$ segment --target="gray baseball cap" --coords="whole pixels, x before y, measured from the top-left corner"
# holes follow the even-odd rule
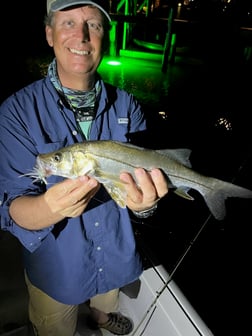
[[[111,20],[111,19],[108,13],[108,8],[109,2],[105,0],[94,0],[96,1],[90,0],[64,0],[47,0],[47,12],[48,14],[51,10],[53,12],[61,10],[71,6],[78,5],[87,5],[89,4],[94,6],[100,9],[105,15],[108,19],[110,22]]]

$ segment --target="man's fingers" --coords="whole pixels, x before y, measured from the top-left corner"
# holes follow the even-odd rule
[[[160,169],[153,169],[150,173],[151,176],[157,192],[158,197],[161,198],[165,196],[168,192],[168,186],[166,178]]]

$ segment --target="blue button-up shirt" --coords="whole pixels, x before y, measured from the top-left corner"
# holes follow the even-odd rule
[[[9,214],[9,206],[12,200],[21,195],[37,195],[42,193],[52,184],[60,181],[62,177],[53,176],[49,178],[47,186],[41,183],[35,183],[31,177],[22,175],[29,173],[33,168],[38,154],[53,151],[83,140],[77,129],[76,123],[73,112],[65,107],[48,77],[35,82],[14,94],[3,102],[0,108],[0,219],[1,229],[7,230],[17,237],[22,244],[24,253],[24,265],[31,282],[36,286],[58,301],[68,304],[78,304],[97,294],[106,292],[114,288],[118,288],[138,278],[142,271],[141,260],[137,252],[132,228],[128,210],[118,207],[102,187],[97,193],[83,214],[76,218],[66,218],[56,225],[40,230],[26,230],[13,221]],[[124,142],[128,141],[130,134],[146,130],[146,124],[140,106],[131,94],[103,82],[97,113],[90,132],[90,140],[112,139]]]

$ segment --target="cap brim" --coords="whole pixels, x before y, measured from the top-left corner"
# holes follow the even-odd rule
[[[52,3],[50,10],[53,12],[61,10],[71,6],[80,5],[87,5],[89,4],[94,6],[100,9],[105,15],[108,19],[110,22],[111,20],[111,19],[109,15],[105,9],[95,2],[88,0],[76,1],[70,2],[72,3],[67,5],[65,4],[61,4],[63,5],[58,4],[56,5],[57,2]]]

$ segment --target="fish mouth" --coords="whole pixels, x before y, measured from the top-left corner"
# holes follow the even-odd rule
[[[44,177],[48,177],[52,175],[53,174],[53,170],[49,168],[44,168],[43,173]]]
[[[48,177],[52,175],[54,171],[53,167],[49,165],[46,165],[38,158],[36,166],[36,171],[37,171],[39,176],[42,177]]]

